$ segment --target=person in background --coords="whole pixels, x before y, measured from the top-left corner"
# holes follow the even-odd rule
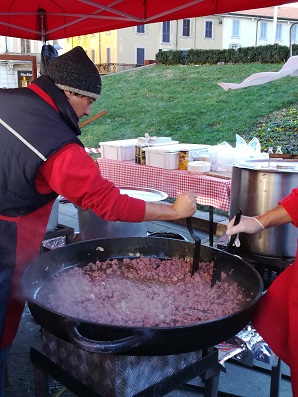
[[[298,249],[294,263],[284,270],[274,281],[259,301],[256,313],[252,320],[252,324],[277,356],[290,367],[293,396],[298,397],[298,288]],[[240,233],[244,233],[255,234],[271,227],[293,222],[294,227],[298,227],[298,188],[294,188],[291,193],[280,201],[276,207],[261,215],[253,217],[242,216],[240,222],[237,226],[233,226],[234,219],[231,220],[227,226],[227,233],[229,236]]]
[[[97,69],[82,47],[76,47],[70,51],[53,59],[47,66],[42,75],[25,88],[7,89],[0,89],[0,231],[1,235],[0,244],[0,396],[4,397],[4,366],[11,345],[15,337],[23,310],[25,301],[21,290],[21,278],[24,268],[38,256],[54,200],[60,195],[85,210],[90,209],[101,218],[111,221],[140,222],[154,220],[175,220],[192,216],[196,209],[196,194],[192,192],[181,193],[172,205],[159,202],[152,203],[122,195],[115,185],[102,177],[95,162],[84,150],[84,146],[77,136],[81,133],[78,123],[80,118],[89,115],[94,102],[101,94],[101,79]]]

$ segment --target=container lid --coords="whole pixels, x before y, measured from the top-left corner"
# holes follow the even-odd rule
[[[233,164],[233,167],[248,169],[260,171],[273,172],[279,172],[298,173],[298,161],[291,159],[272,159],[260,159],[248,160],[241,162],[240,161]]]
[[[160,147],[167,146],[165,147],[173,146],[179,144],[179,141],[158,141],[158,140],[154,143],[145,140],[147,139],[142,137],[141,138],[135,139],[120,140],[99,142],[99,146],[102,147],[106,146],[119,148],[117,147],[133,147],[139,144],[143,144],[150,145],[150,147],[154,148],[155,147]]]
[[[164,192],[158,190],[146,188],[132,187],[120,187],[120,190],[121,194],[126,194],[131,197],[144,200],[144,201],[148,201],[152,202],[164,200],[169,196]]]
[[[99,146],[104,146],[121,147],[130,147],[134,146],[138,143],[138,139],[125,139],[127,140],[123,140],[107,141],[99,142]]]
[[[172,141],[173,145],[169,145],[169,143],[166,144],[168,145],[161,145],[154,147],[150,147],[144,148],[145,151],[166,152],[178,152],[183,150],[187,151],[192,150],[204,150],[206,151],[210,145],[195,144],[183,144],[181,143],[175,144],[175,141]]]

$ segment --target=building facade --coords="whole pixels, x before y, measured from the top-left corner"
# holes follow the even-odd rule
[[[32,66],[33,68],[32,62],[25,60],[18,59],[22,56],[26,57],[28,55],[36,58],[37,71],[39,70],[40,64],[42,43],[39,41],[0,36],[0,88],[6,88],[25,87],[32,81],[33,73]],[[64,40],[54,41],[48,43],[58,45],[62,47],[62,43]],[[12,57],[9,59],[1,59],[1,55],[6,58]],[[62,49],[57,52],[61,53]]]
[[[234,48],[254,46],[261,46],[275,43],[287,46],[298,43],[298,8],[292,7],[267,7],[269,8],[256,9],[223,14],[223,20],[226,25],[223,34],[223,48]]]
[[[154,60],[158,51],[177,50],[186,51],[190,49],[221,49],[268,45],[276,43],[287,46],[298,43],[298,8],[290,7],[267,7],[269,8],[256,9],[180,20],[163,22],[121,29],[110,32],[103,32],[99,34],[100,44],[100,63],[131,64],[143,65],[146,60]]]
[[[97,33],[59,40],[48,44],[58,44],[60,48],[59,55],[78,45],[82,46],[90,58],[99,68],[101,72],[117,72],[136,65],[143,65],[148,61],[153,61],[159,51],[177,50],[186,51],[190,49],[221,49],[257,46],[272,44],[276,43],[287,46],[298,43],[298,8],[290,7],[270,7],[222,14],[142,25],[116,30]],[[42,43],[38,41],[4,37],[0,37],[0,87],[18,87],[26,86],[32,79],[28,62],[9,60],[1,60],[1,54],[28,54],[35,55],[39,66]]]

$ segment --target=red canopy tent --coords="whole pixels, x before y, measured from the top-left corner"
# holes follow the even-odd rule
[[[143,0],[64,0],[60,1],[52,0],[2,0],[0,4],[0,35],[5,36],[46,41],[55,39],[64,38],[144,24],[172,20],[216,14],[235,11],[279,5],[281,0],[244,0],[240,1],[230,0]]]

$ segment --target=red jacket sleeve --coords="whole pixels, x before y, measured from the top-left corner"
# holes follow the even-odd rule
[[[40,167],[36,182],[36,186],[39,192],[43,193],[47,193],[52,190],[66,198],[74,204],[79,206],[84,209],[90,209],[103,219],[113,221],[140,222],[143,220],[145,212],[145,201],[120,194],[120,190],[112,183],[102,177],[98,168],[94,161],[85,151],[82,147],[76,144],[68,144],[54,154]]]
[[[298,227],[298,213],[297,209],[298,205],[298,188],[294,188],[290,194],[281,200],[280,200],[279,204],[283,206],[288,213],[292,219],[295,227]]]

